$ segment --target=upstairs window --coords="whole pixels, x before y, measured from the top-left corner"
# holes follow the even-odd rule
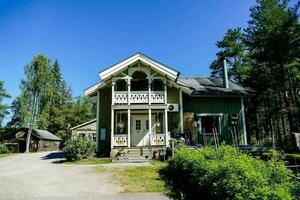
[[[116,81],[115,87],[115,91],[126,91],[127,89],[127,82],[125,80],[121,79],[120,79]]]
[[[162,80],[158,79],[154,79],[151,84],[151,90],[154,91],[164,91],[164,85]]]
[[[147,75],[143,72],[141,71],[137,71],[133,73],[131,81],[131,91],[147,91],[148,89],[148,82]]]

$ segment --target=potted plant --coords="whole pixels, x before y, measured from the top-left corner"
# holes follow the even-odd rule
[[[120,130],[120,133],[123,134],[125,125],[124,123],[120,121],[120,122],[117,123],[117,128],[121,129]]]

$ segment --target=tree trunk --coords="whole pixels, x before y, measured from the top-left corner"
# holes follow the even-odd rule
[[[26,151],[24,152],[29,153],[30,143],[32,131],[32,127],[34,123],[35,119],[36,112],[37,102],[37,98],[35,94],[34,97],[33,108],[32,115],[28,131],[26,141]]]

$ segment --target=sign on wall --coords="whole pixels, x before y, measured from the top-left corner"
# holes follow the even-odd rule
[[[106,129],[105,128],[101,128],[100,133],[100,140],[106,140]]]

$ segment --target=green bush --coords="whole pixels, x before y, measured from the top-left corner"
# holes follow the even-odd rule
[[[4,145],[0,144],[0,154],[5,154],[10,152],[8,148]]]
[[[76,161],[93,156],[93,155],[95,151],[95,142],[87,138],[81,137],[76,137],[66,141],[65,146],[63,149],[65,156],[68,161]]]
[[[177,151],[175,156],[168,161],[168,165],[160,171],[161,175],[170,191],[169,196],[174,199],[182,199],[186,200],[197,199],[232,200],[253,199],[281,199],[287,200],[296,198],[296,186],[298,183],[292,179],[293,173],[285,167],[283,162],[276,161],[272,160],[265,162],[244,153],[238,152],[235,148],[228,146],[222,146],[217,149],[211,148],[203,148],[198,151],[194,151],[183,148]]]

